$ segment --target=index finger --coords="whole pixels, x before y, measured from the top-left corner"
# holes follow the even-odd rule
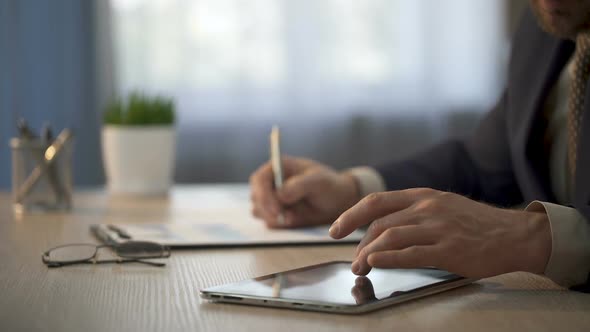
[[[417,201],[417,194],[412,194],[410,190],[400,190],[402,191],[383,192],[370,194],[355,205],[343,213],[332,225],[329,232],[331,237],[336,239],[340,239],[348,235],[357,229],[372,222],[373,221],[384,216],[407,208]]]

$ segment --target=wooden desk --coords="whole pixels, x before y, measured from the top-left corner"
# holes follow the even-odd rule
[[[544,278],[524,273],[511,274],[485,280],[473,285],[360,316],[352,316],[208,303],[201,301],[197,293],[200,288],[331,260],[350,259],[354,246],[336,246],[195,250],[175,251],[164,269],[137,265],[83,266],[49,269],[41,262],[41,253],[54,245],[77,242],[96,242],[88,232],[88,224],[101,222],[172,220],[176,218],[192,218],[223,209],[218,200],[226,193],[243,192],[245,187],[227,186],[176,187],[168,199],[114,199],[101,192],[80,192],[75,197],[75,207],[72,213],[33,215],[18,220],[13,217],[8,193],[0,194],[0,331],[9,331],[329,331],[590,331],[590,295],[563,290]],[[246,200],[243,213],[248,213]]]

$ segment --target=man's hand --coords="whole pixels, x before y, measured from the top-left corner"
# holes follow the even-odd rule
[[[253,215],[264,220],[268,227],[296,227],[330,223],[344,211],[355,204],[360,198],[358,186],[352,175],[336,171],[312,160],[282,156],[283,173],[285,178],[282,188],[276,192],[274,186],[272,169],[269,161],[261,166],[250,178],[252,209]],[[285,224],[281,226],[278,222],[278,214],[283,212]]]
[[[368,274],[372,267],[383,268],[406,268],[435,267],[470,278],[483,278],[516,271],[525,271],[539,274],[543,273],[551,253],[552,240],[549,221],[545,213],[519,211],[497,208],[477,202],[456,194],[421,188],[372,194],[342,214],[330,229],[330,235],[337,239],[343,238],[361,226],[370,224],[365,236],[358,246],[352,268],[354,274],[363,275]]]

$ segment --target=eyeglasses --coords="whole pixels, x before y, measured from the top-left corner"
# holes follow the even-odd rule
[[[165,263],[160,262],[146,261],[148,259],[168,258],[171,254],[169,247],[154,242],[134,241],[129,241],[114,245],[75,244],[58,246],[48,250],[42,254],[42,261],[49,267],[58,267],[77,264],[97,264],[116,263],[118,264],[135,262],[160,267],[165,266]],[[110,259],[98,260],[98,251],[102,248],[111,248],[118,257],[114,259]]]

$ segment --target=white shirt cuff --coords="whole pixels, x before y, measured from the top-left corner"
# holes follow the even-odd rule
[[[552,241],[552,251],[544,274],[557,283],[563,286],[568,287],[585,283],[588,278],[590,270],[590,224],[576,209],[556,204],[538,201],[533,201],[526,207],[525,211],[545,212],[548,216],[550,224]]]
[[[374,192],[382,192],[386,190],[385,182],[382,176],[372,167],[363,166],[352,168],[347,170],[356,180],[359,186],[359,190],[361,198],[366,196]]]

